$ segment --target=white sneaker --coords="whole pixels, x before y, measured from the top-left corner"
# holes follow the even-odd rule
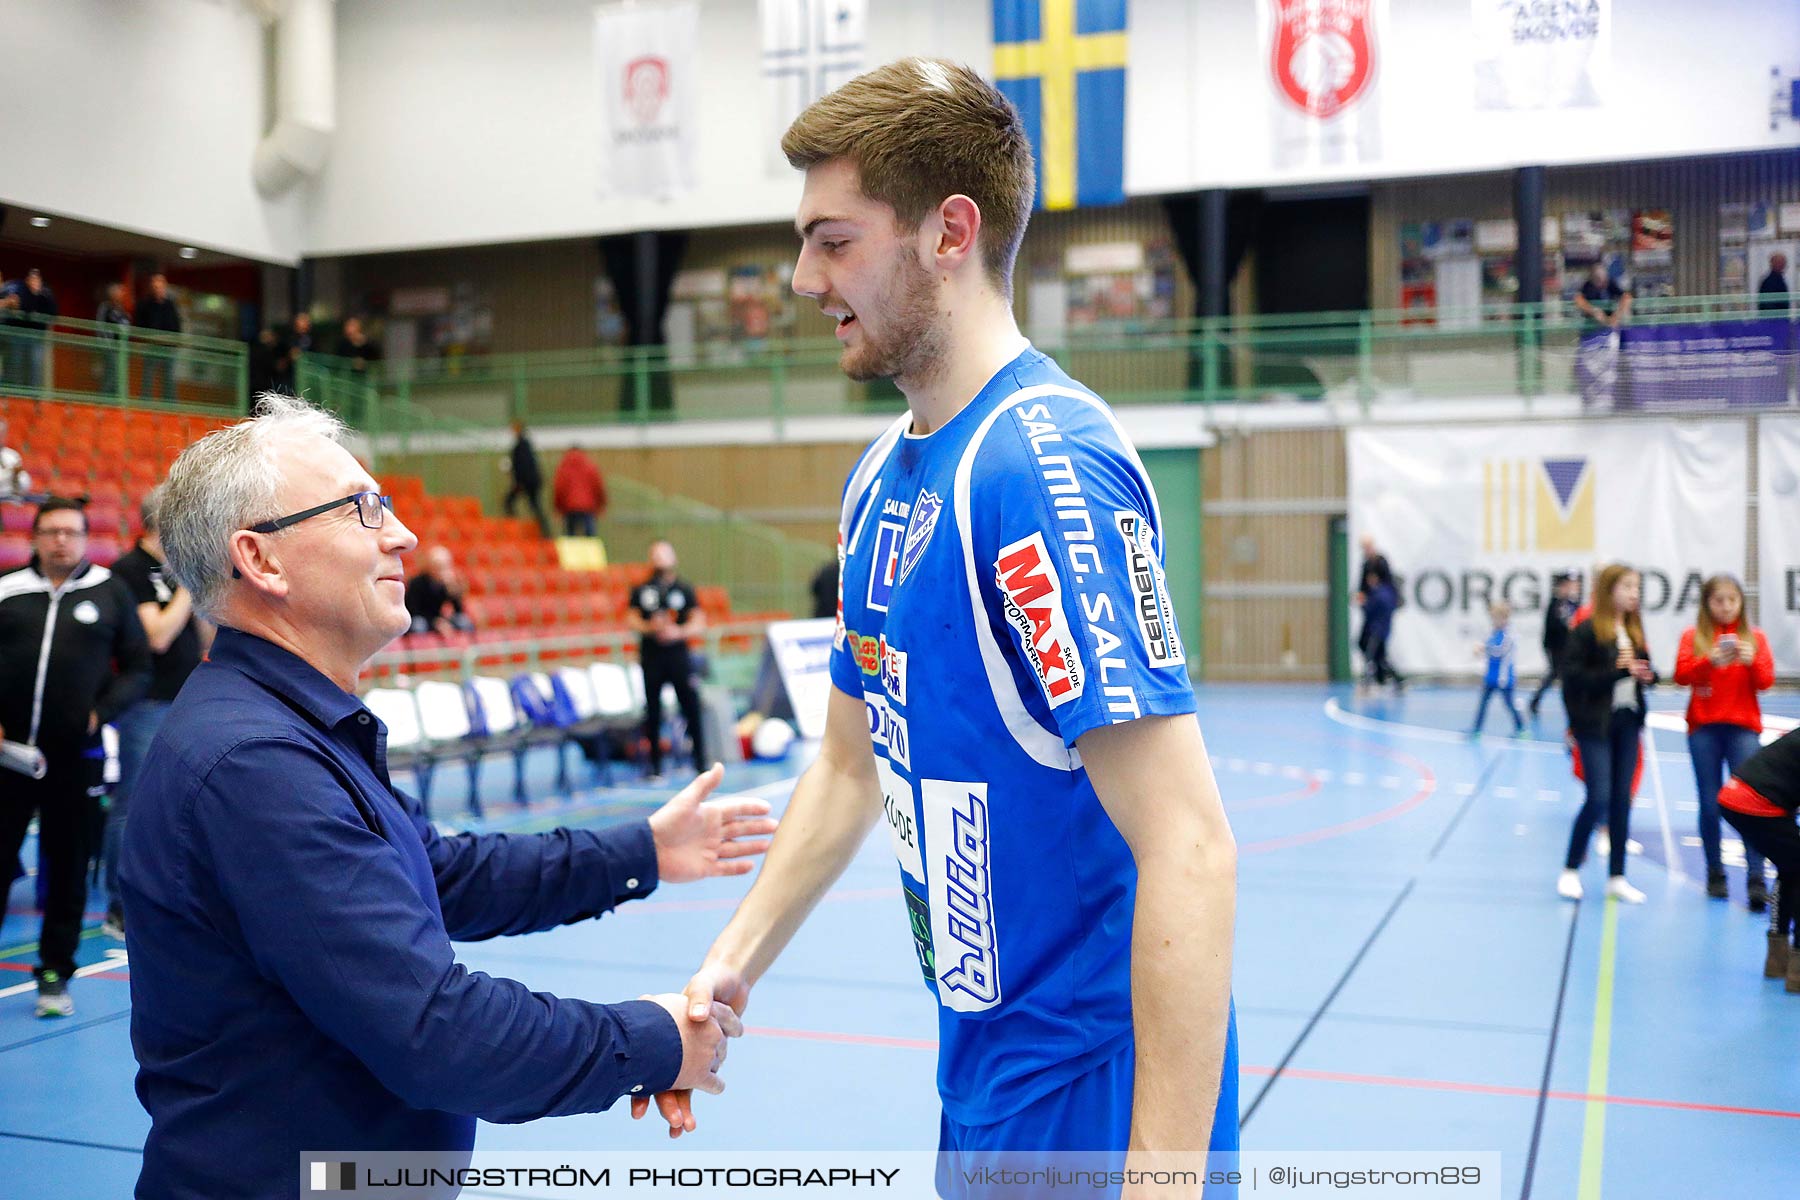
[[[1577,871],[1565,868],[1558,876],[1556,888],[1559,896],[1571,900],[1580,900],[1583,895],[1583,887]]]
[[[1640,904],[1646,899],[1645,894],[1628,883],[1624,876],[1614,876],[1609,879],[1606,889],[1607,896],[1625,903]]]
[[[1608,830],[1603,828],[1595,833],[1595,853],[1603,856],[1610,854],[1610,839]]]
[[[1637,840],[1628,838],[1626,845],[1628,855],[1641,855],[1643,852],[1643,845]]]

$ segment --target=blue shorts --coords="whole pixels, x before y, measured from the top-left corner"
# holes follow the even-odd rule
[[[985,1185],[980,1177],[984,1166],[1032,1169],[1035,1154],[1042,1153],[1041,1166],[1093,1170],[1122,1170],[1129,1140],[1134,1076],[1134,1048],[1129,1044],[1120,1053],[1011,1116],[986,1125],[966,1125],[941,1115],[937,1191],[948,1200],[1015,1200],[1025,1194],[1017,1186]],[[1238,1051],[1234,1004],[1229,1021],[1219,1097],[1208,1149],[1213,1153],[1235,1155],[1239,1148]],[[1236,1188],[1228,1184],[1207,1187],[1205,1200],[1235,1200]],[[1069,1190],[1087,1196],[1117,1196],[1119,1188],[1083,1188]],[[1059,1152],[1101,1152],[1065,1160]],[[1216,1169],[1234,1169],[1236,1159],[1221,1159]]]

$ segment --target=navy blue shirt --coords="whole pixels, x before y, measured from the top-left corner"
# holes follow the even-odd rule
[[[302,1150],[470,1151],[477,1118],[506,1123],[606,1109],[622,1095],[668,1089],[681,1067],[680,1035],[667,1011],[647,1000],[605,1006],[543,994],[457,964],[451,942],[534,931],[594,916],[655,889],[654,844],[646,822],[601,832],[564,829],[541,835],[439,836],[414,800],[393,789],[385,763],[386,728],[357,700],[298,657],[257,637],[221,627],[210,655],[184,686],[151,748],[136,788],[120,869],[131,962],[132,1042],[140,1068],[135,1089],[153,1121],[136,1194],[142,1199],[289,1196],[296,1192]]]

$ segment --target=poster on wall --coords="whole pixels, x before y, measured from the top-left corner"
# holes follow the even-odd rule
[[[1259,5],[1260,43],[1266,49],[1268,68],[1267,87],[1274,165],[1279,168],[1374,163],[1382,156],[1379,83],[1387,22],[1388,0],[1262,0]]]
[[[1667,209],[1644,209],[1633,211],[1629,262],[1634,294],[1639,298],[1669,296],[1674,294],[1674,228],[1672,214]]]
[[[1136,241],[1069,246],[1063,261],[1062,294],[1066,309],[1063,320],[1065,329],[1076,330],[1095,326],[1130,327],[1174,317],[1175,279],[1175,258],[1172,246],[1164,239],[1147,243]]]
[[[694,187],[696,95],[700,84],[698,45],[699,5],[692,0],[658,5],[612,4],[595,9],[595,41],[602,119],[599,176],[600,194],[668,197]]]
[[[1800,520],[1759,520],[1760,544],[1758,622],[1768,636],[1779,675],[1800,674]],[[1763,514],[1800,512],[1800,417],[1763,417],[1759,422],[1758,512]]]
[[[764,164],[771,175],[785,178],[791,170],[780,150],[780,137],[807,106],[865,70],[866,0],[759,0],[762,41],[762,76],[771,125]]]
[[[1522,674],[1542,673],[1542,616],[1553,574],[1569,570],[1590,581],[1598,565],[1620,559],[1642,570],[1646,629],[1655,663],[1666,676],[1671,671],[1680,631],[1694,620],[1702,579],[1721,570],[1743,577],[1746,559],[1747,489],[1719,484],[1747,478],[1747,428],[1739,421],[1666,422],[1590,421],[1575,422],[1352,429],[1348,435],[1351,542],[1369,535],[1397,573],[1405,601],[1394,622],[1391,656],[1401,671],[1467,676],[1479,666],[1475,651],[1491,628],[1489,608],[1499,601],[1511,606]]]
[[[1612,17],[1610,0],[1562,0],[1555,4],[1532,0],[1472,0],[1474,107],[1487,110],[1553,109],[1596,106],[1605,102],[1611,63]]]

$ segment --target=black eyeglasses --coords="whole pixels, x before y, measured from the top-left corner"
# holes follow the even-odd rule
[[[307,510],[250,526],[248,531],[267,534],[274,533],[316,516],[324,514],[352,502],[356,503],[358,517],[364,527],[373,530],[382,529],[385,512],[392,510],[391,497],[373,492],[359,492],[326,503]]]

